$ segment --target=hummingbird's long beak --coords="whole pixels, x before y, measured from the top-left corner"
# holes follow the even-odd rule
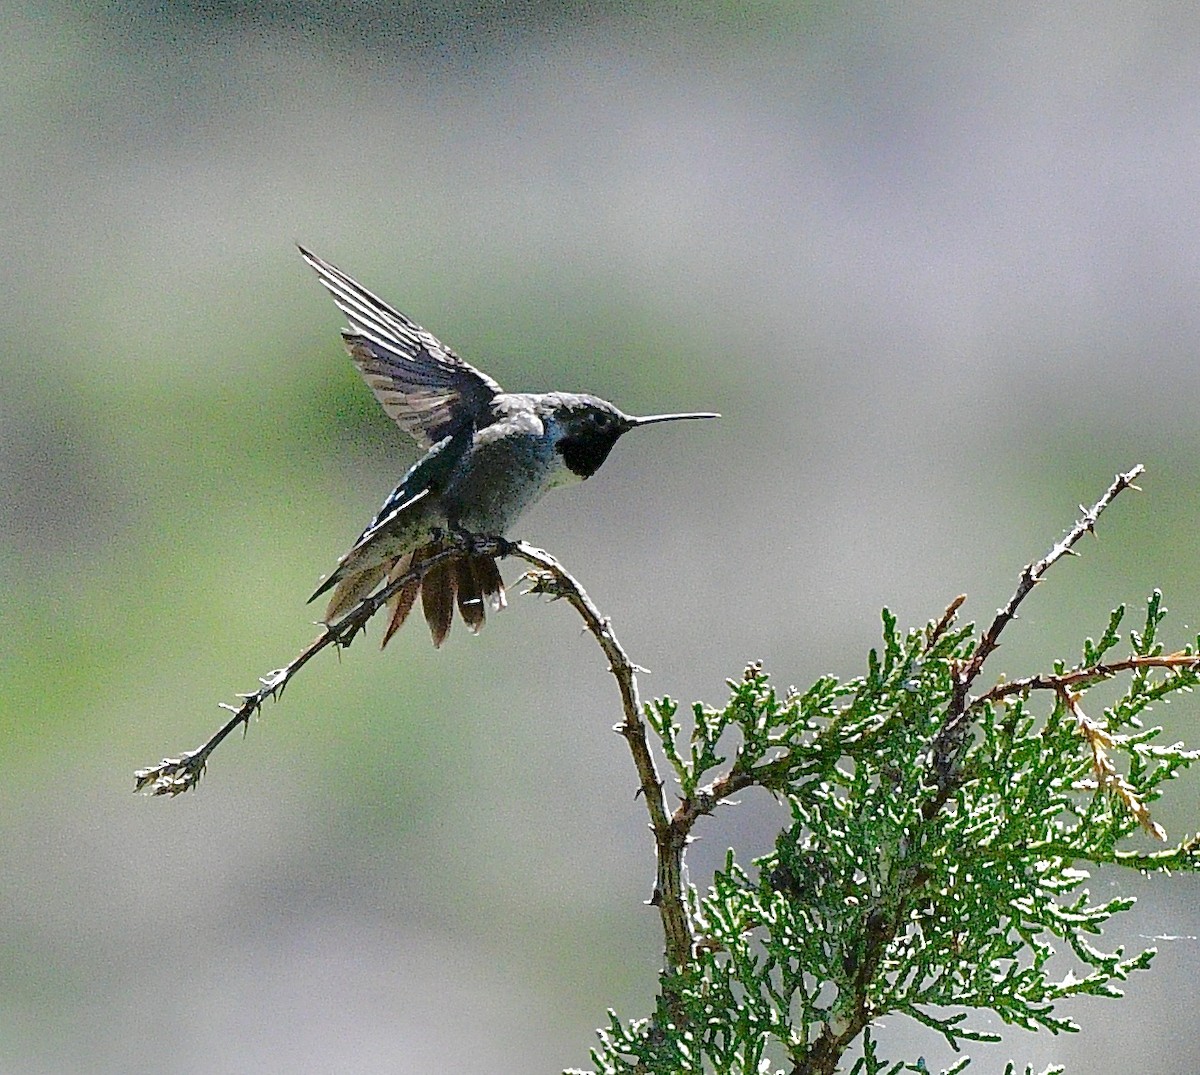
[[[631,427],[640,426],[669,421],[699,419],[712,419],[722,417],[718,414],[707,412],[694,412],[692,413],[678,413],[643,416],[635,416],[631,418]]]

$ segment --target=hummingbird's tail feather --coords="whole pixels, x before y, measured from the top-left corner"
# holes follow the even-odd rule
[[[477,557],[475,564],[476,577],[480,580],[482,597],[490,604],[493,612],[498,612],[507,607],[505,589],[502,577],[495,559],[488,557]]]
[[[367,568],[338,577],[335,573],[313,596],[317,596],[333,585],[337,585],[325,610],[324,622],[332,623],[354,607],[374,590],[382,580],[387,572],[387,564],[378,564]]]
[[[495,560],[489,556],[470,555],[455,561],[458,608],[464,621],[473,633],[478,633],[485,624],[488,605],[494,613],[507,606],[503,580]]]
[[[406,583],[388,599],[389,619],[381,643],[383,649],[408,619],[419,594],[435,647],[440,647],[448,635],[456,607],[471,633],[478,633],[485,624],[487,610],[500,611],[507,606],[504,583],[496,561],[491,556],[466,555],[436,564],[423,577]],[[333,623],[353,608],[382,584],[389,585],[440,551],[441,547],[435,541],[387,562],[352,572],[331,582],[336,586],[326,611],[325,622]]]
[[[480,557],[464,556],[454,562],[456,581],[458,608],[464,622],[472,633],[478,633],[484,626],[486,617],[481,576],[477,572],[476,565]]]
[[[388,642],[404,623],[414,605],[421,588],[421,580],[413,580],[404,585],[388,601],[390,618],[381,643],[381,650]],[[427,551],[427,547],[410,554],[399,557],[393,564],[387,578],[388,584],[411,570],[413,566],[423,558],[422,554]]]
[[[435,648],[440,648],[448,635],[453,618],[455,603],[457,574],[453,564],[448,562],[442,562],[433,567],[425,576],[421,585],[422,605]]]

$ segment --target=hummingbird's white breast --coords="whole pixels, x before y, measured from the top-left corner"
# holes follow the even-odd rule
[[[504,535],[519,517],[550,489],[575,479],[554,447],[563,431],[553,418],[542,418],[531,409],[521,408],[475,433],[471,447],[459,464],[443,498],[451,523],[475,533]]]

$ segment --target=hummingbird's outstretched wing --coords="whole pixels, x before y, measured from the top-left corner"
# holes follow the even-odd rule
[[[359,371],[387,414],[425,449],[452,435],[470,427],[475,419],[502,390],[496,382],[466,362],[421,327],[354,281],[350,276],[300,246],[299,250],[351,324],[342,337]]]

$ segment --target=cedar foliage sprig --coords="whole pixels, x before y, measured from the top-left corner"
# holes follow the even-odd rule
[[[611,1014],[591,1057],[595,1073],[691,1073],[816,1075],[845,1069],[860,1075],[926,1070],[923,1064],[881,1060],[871,1022],[898,1013],[933,1028],[954,1048],[999,1037],[972,1025],[971,1013],[990,1010],[1011,1026],[1060,1032],[1078,1028],[1055,1008],[1060,1000],[1081,995],[1119,997],[1124,979],[1149,965],[1155,949],[1107,951],[1096,939],[1109,919],[1134,905],[1132,896],[1096,901],[1086,887],[1091,867],[1114,866],[1160,872],[1200,868],[1200,841],[1195,836],[1152,853],[1122,847],[1138,833],[1166,842],[1150,811],[1171,780],[1200,756],[1143,721],[1153,704],[1192,690],[1200,679],[1200,641],[1168,654],[1158,635],[1166,611],[1156,590],[1119,660],[1108,656],[1122,644],[1126,607],[1114,610],[1098,640],[1086,639],[1079,664],[971,692],[1021,601],[1140,471],[1124,474],[1044,559],[1025,568],[1013,597],[985,630],[956,623],[961,597],[926,627],[903,632],[885,609],[882,645],[869,654],[865,675],[845,682],[826,675],[805,691],[777,691],[759,664],[747,667],[721,710],[695,705],[687,734],[670,698],[648,704],[645,715],[679,787],[681,801],[672,818],[685,843],[695,821],[739,789],[760,785],[788,804],[791,819],[770,853],[745,867],[731,850],[706,892],[683,892],[694,943],[687,958],[666,970],[654,1015],[628,1023]],[[1087,698],[1094,685],[1126,675],[1129,685],[1116,703],[1093,710]]]

